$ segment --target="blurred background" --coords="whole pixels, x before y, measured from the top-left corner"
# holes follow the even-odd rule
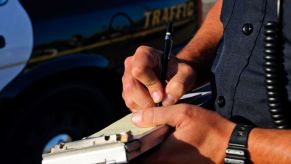
[[[173,53],[178,52],[192,37],[201,24],[207,12],[215,1],[211,0],[125,0],[103,1],[81,0],[0,0],[0,65],[0,96],[1,156],[2,162],[36,164],[41,163],[41,157],[42,153],[48,152],[53,145],[63,142],[67,142],[80,139],[96,132],[128,113],[121,96],[121,79],[123,71],[123,63],[125,58],[133,54],[139,45],[148,45],[159,49],[163,49],[165,30],[167,22],[173,22],[174,26],[173,40],[174,38]]]

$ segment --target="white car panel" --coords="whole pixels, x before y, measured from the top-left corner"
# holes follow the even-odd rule
[[[28,15],[21,5],[18,0],[8,0],[5,4],[0,6],[0,33],[5,39],[5,47],[0,49],[0,91],[21,72],[24,68],[31,55],[33,44],[33,34],[32,25]]]

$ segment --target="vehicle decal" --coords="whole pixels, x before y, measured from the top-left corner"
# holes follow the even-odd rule
[[[194,5],[195,5],[193,1],[189,1],[189,2],[176,5],[175,5],[161,9],[156,9],[148,11],[145,12],[144,17],[145,15],[145,20],[144,27],[147,28],[160,25],[177,20],[181,20],[182,19],[192,17],[194,14]]]
[[[43,61],[57,57],[66,55],[70,54],[79,53],[83,51],[89,50],[91,49],[100,47],[108,45],[113,43],[120,42],[127,40],[131,38],[136,38],[143,37],[143,36],[158,32],[159,31],[164,31],[165,27],[164,26],[160,26],[150,29],[146,29],[143,31],[136,33],[132,35],[124,35],[119,37],[104,41],[97,42],[86,46],[82,46],[72,49],[62,51],[58,51],[58,49],[46,49],[44,53],[44,50],[43,53],[47,54],[38,57],[32,58],[29,62],[29,64],[31,64]],[[175,26],[179,26],[187,23],[192,20],[187,19],[189,20],[183,20],[179,22],[175,22],[174,25]]]
[[[150,0],[137,1],[129,0],[133,3],[120,3],[117,1],[110,5],[105,2],[93,2],[89,0],[79,1],[75,1],[69,4],[63,1],[60,2],[57,7],[50,1],[26,0],[19,0],[28,13],[33,25],[34,41],[34,45],[32,55],[28,63],[27,68],[29,70],[42,62],[62,56],[73,54],[96,54],[104,56],[110,63],[108,68],[113,68],[120,67],[127,56],[134,52],[137,46],[143,44],[157,47],[162,47],[163,33],[167,22],[173,21],[176,30],[175,35],[176,35],[175,42],[173,46],[185,44],[199,26],[199,0],[176,0],[158,1]],[[34,7],[39,5],[41,7]]]
[[[19,2],[18,0],[10,0],[0,6],[0,18],[1,22],[0,27],[0,34],[5,40],[5,46],[0,49],[0,91],[21,72],[24,68],[31,55],[32,51],[33,43],[33,36],[32,25],[28,16],[26,12]]]

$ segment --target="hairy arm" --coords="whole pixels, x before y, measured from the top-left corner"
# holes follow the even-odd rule
[[[145,159],[150,163],[219,163],[223,163],[228,142],[235,125],[234,123],[222,117],[216,113],[202,108],[200,107],[187,104],[179,104],[170,106],[150,108],[146,110],[141,110],[133,114],[132,120],[137,126],[144,127],[149,127],[166,124],[175,128],[174,132],[160,145],[162,146]],[[264,164],[268,163],[289,164],[291,163],[291,130],[266,129],[254,128],[249,135],[248,146],[248,150],[250,154],[250,160],[254,163]]]
[[[291,131],[289,130],[266,129],[262,129],[256,128],[251,131],[249,138],[248,147],[248,149],[250,153],[250,158],[253,163],[279,163],[281,164],[286,163],[290,163],[291,161]]]
[[[218,43],[223,33],[223,26],[220,20],[220,15],[222,7],[223,0],[217,0],[215,4],[208,13],[208,14],[200,29],[197,32],[190,42],[187,45],[177,56],[178,58],[183,60],[191,64],[197,71],[202,70],[208,69],[213,58]]]

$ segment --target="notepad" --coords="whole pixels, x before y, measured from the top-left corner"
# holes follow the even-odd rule
[[[150,133],[160,127],[155,127],[143,128],[135,126],[131,120],[132,114],[128,114],[119,120],[113,123],[107,127],[92,135],[89,137],[111,136],[109,135],[120,134],[129,133],[134,137],[131,139],[138,139]]]

